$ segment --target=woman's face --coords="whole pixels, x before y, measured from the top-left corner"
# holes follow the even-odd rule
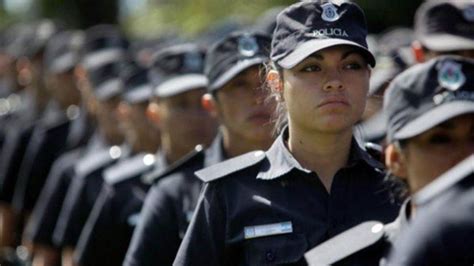
[[[442,174],[470,155],[474,153],[474,114],[469,114],[454,118],[423,133],[408,140],[399,152],[401,153],[398,172],[393,172],[397,176],[406,179],[410,188],[410,193],[415,193]]]
[[[326,133],[337,133],[351,129],[354,124],[359,121],[364,111],[369,84],[370,70],[363,56],[354,47],[341,45],[322,50],[313,54],[291,69],[283,71],[283,96],[288,112],[290,126],[297,126],[308,130]]]
[[[259,66],[254,66],[244,71],[231,80],[226,84],[221,89],[217,91],[216,96],[215,104],[221,124],[234,134],[239,136],[247,140],[261,141],[271,139],[273,125],[271,122],[271,117],[275,107],[275,101],[264,101],[268,96],[268,92],[262,88],[262,80],[259,75]]]

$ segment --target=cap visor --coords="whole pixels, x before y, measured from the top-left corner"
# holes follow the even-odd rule
[[[106,64],[119,61],[124,58],[126,52],[122,49],[114,48],[112,49],[106,49],[91,53],[86,55],[81,62],[81,63],[85,69],[90,71],[95,69]]]
[[[67,53],[55,59],[54,60],[48,70],[49,72],[54,73],[62,73],[72,69],[76,64],[79,60],[79,58],[77,54],[73,53]]]
[[[176,77],[170,79],[155,87],[154,94],[159,97],[168,97],[176,95],[191,90],[199,88],[206,88],[208,85],[208,81],[206,76],[198,74],[190,74],[186,75],[183,75]]]
[[[96,87],[95,92],[96,97],[100,100],[107,100],[115,96],[119,95],[122,91],[122,83],[120,79],[114,78],[116,79],[111,79],[104,82]]]
[[[278,62],[280,66],[286,69],[291,69],[306,58],[312,54],[323,49],[338,45],[347,45],[354,46],[358,48],[367,55],[368,62],[373,68],[375,65],[375,58],[371,52],[366,48],[354,42],[342,39],[327,39],[323,40],[319,39],[315,39],[306,42],[302,44],[298,47],[291,53]]]
[[[421,43],[427,48],[434,51],[442,51],[465,50],[474,50],[474,39],[466,38],[448,34],[442,34],[438,35],[428,35],[420,38]]]
[[[405,139],[413,137],[418,135],[448,120],[461,115],[470,113],[474,113],[474,102],[470,101],[456,101],[448,103],[439,106],[425,113],[411,122],[404,126],[401,130],[394,134],[393,139]]]
[[[211,84],[210,83],[209,89],[211,90],[215,90],[220,88],[240,73],[245,70],[253,66],[261,64],[267,61],[269,59],[265,57],[259,57],[257,58],[248,59],[246,60],[242,60],[233,65],[230,69],[223,73],[216,81]]]
[[[143,85],[138,87],[132,89],[131,88],[129,92],[123,94],[123,96],[124,100],[132,104],[145,102],[151,98],[152,94],[152,87],[149,85]]]

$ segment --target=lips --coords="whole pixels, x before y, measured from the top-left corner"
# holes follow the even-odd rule
[[[349,102],[343,97],[327,97],[320,102],[317,107],[321,107],[335,105],[333,106],[340,105],[349,106]]]
[[[263,111],[255,111],[254,113],[253,111],[249,117],[250,120],[263,120],[270,121],[271,115],[270,113]]]

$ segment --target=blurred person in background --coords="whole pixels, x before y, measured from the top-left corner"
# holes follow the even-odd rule
[[[244,31],[232,33],[213,44],[206,54],[205,73],[209,82],[207,86],[207,93],[203,97],[203,105],[219,122],[219,133],[209,148],[197,147],[195,151],[163,173],[159,173],[153,177],[153,186],[148,194],[143,211],[143,217],[137,229],[134,233],[133,241],[129,249],[124,265],[171,265],[175,257],[180,244],[194,211],[203,183],[194,175],[195,171],[222,161],[253,150],[268,148],[273,140],[272,134],[273,126],[270,119],[275,106],[273,101],[264,102],[268,96],[263,87],[262,66],[269,60],[270,37],[262,33]]]

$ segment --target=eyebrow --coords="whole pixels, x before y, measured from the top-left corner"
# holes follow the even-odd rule
[[[355,49],[351,49],[343,53],[341,57],[341,60],[343,60],[350,56],[350,55],[355,53],[356,54],[360,54],[360,52],[359,51]],[[316,58],[314,59],[320,60],[324,60],[324,56],[321,54],[317,52],[312,54],[308,57]]]

